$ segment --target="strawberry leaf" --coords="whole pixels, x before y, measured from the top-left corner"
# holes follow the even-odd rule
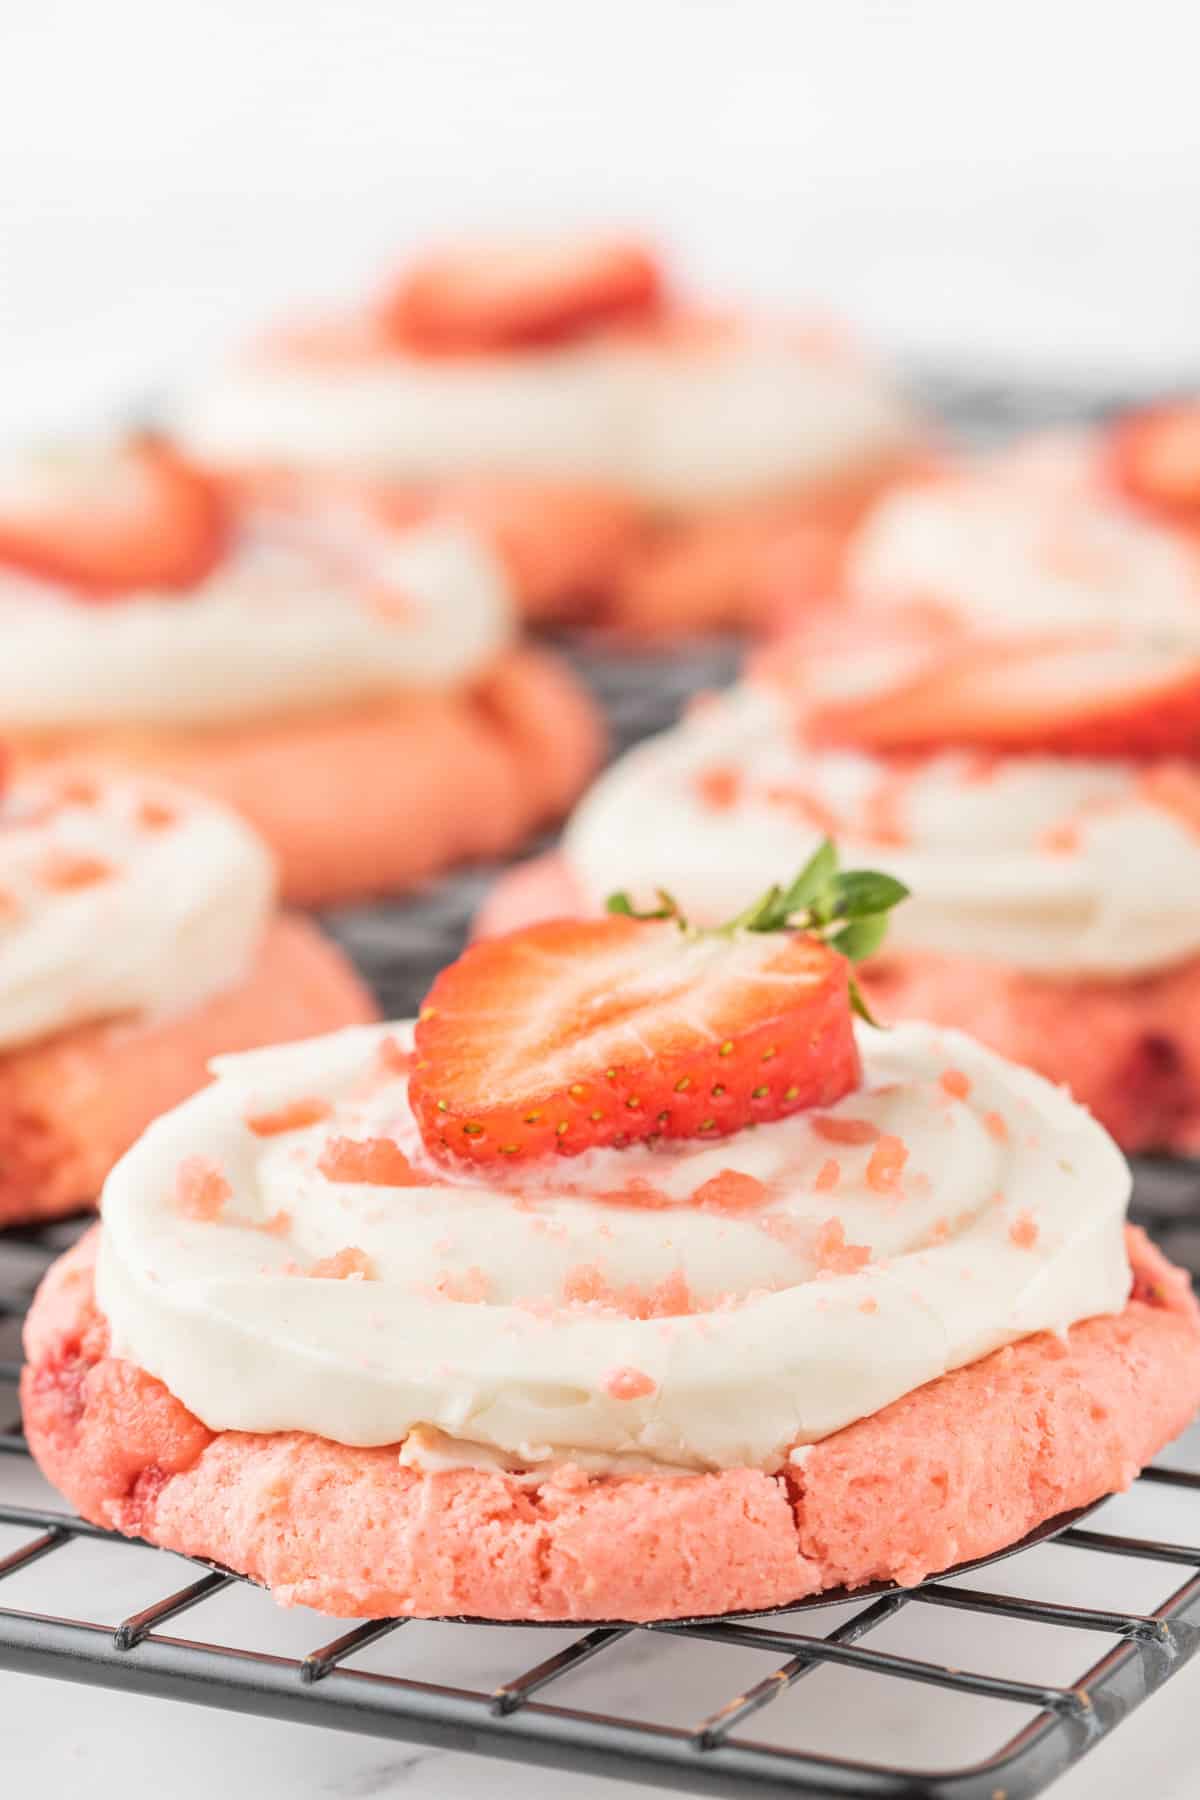
[[[787,917],[810,906],[829,890],[838,875],[838,854],[835,844],[827,838],[781,896]]]
[[[606,913],[625,916],[645,921],[677,919],[682,928],[686,923],[678,903],[666,890],[660,888],[655,890],[660,904],[656,908],[640,909],[635,906],[627,891],[616,891],[608,896],[605,905]]]
[[[861,870],[839,873],[835,879],[837,894],[837,916],[849,920],[864,919],[886,913],[908,896],[909,890],[905,885],[889,875],[874,871]]]
[[[879,1022],[872,1013],[864,997],[857,980],[851,977],[849,983],[848,990],[851,1009],[855,1015],[877,1029],[882,1029]]]
[[[830,944],[849,960],[855,962],[867,959],[880,947],[886,935],[888,920],[883,912],[852,920],[829,939]]]

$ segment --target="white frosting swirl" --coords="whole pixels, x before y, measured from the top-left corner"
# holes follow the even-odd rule
[[[17,779],[0,799],[0,1049],[8,1050],[71,1027],[122,1015],[157,1016],[183,1011],[242,979],[252,964],[273,903],[274,877],[269,853],[232,813],[160,782],[127,777],[66,777],[61,771]]]
[[[466,1175],[387,1189],[326,1180],[316,1163],[331,1136],[391,1135],[420,1167],[421,1147],[407,1104],[405,1079],[374,1060],[385,1027],[350,1030],[300,1046],[220,1061],[217,1083],[154,1124],[107,1181],[97,1294],[117,1353],[151,1371],[212,1429],[307,1430],[350,1444],[392,1444],[420,1425],[520,1462],[631,1457],[676,1467],[778,1466],[794,1446],[817,1440],[935,1377],[1026,1335],[1121,1309],[1130,1286],[1122,1230],[1130,1182],[1126,1164],[1104,1131],[1060,1091],[953,1032],[907,1024],[886,1035],[863,1029],[865,1085],[823,1117],[878,1129],[878,1143],[832,1143],[819,1116],[803,1113],[720,1142],[588,1153],[490,1186]],[[231,1188],[220,1218],[183,1216],[175,1196],[180,1162],[200,1154]],[[766,1183],[762,1206],[726,1212],[684,1204],[704,1182],[730,1169]],[[268,1139],[254,1134],[246,1118],[316,1095],[335,1109],[324,1122]],[[313,1263],[351,1245],[367,1257],[366,1279],[314,1279]],[[594,1199],[641,1177],[672,1203],[656,1209]],[[686,1311],[596,1298],[600,1291],[687,1294]],[[880,1179],[878,1145],[908,1157],[894,1178]]]
[[[1196,624],[1200,617],[1200,555],[1182,536],[1153,521],[1102,484],[1096,471],[1096,450],[1087,439],[1055,439],[984,461],[947,478],[898,491],[882,501],[862,528],[848,560],[847,581],[863,598],[887,603],[916,598],[931,601],[963,619],[985,627],[1044,628],[1058,624],[1128,623]]]
[[[1134,764],[1033,755],[984,760],[967,752],[947,751],[903,769],[866,753],[815,748],[801,742],[790,703],[773,688],[740,684],[678,727],[628,752],[602,776],[577,809],[566,831],[564,853],[589,902],[598,907],[616,887],[647,897],[664,884],[700,924],[730,918],[765,888],[803,863],[826,833],[836,835],[845,863],[884,867],[911,886],[912,897],[891,916],[888,947],[932,950],[996,961],[1045,976],[1126,977],[1163,968],[1200,952],[1200,830],[1156,797],[1152,783]],[[704,795],[704,776],[715,769],[729,780],[729,795],[716,804]]]
[[[331,506],[307,520],[264,509],[250,518],[219,566],[198,587],[181,594],[141,593],[116,602],[90,604],[60,588],[0,568],[0,634],[21,651],[0,661],[0,717],[7,729],[47,729],[94,726],[205,726],[467,680],[489,662],[511,637],[512,619],[506,581],[491,555],[464,526],[442,520],[400,531],[369,525],[356,509]]]
[[[231,366],[183,400],[174,427],[198,456],[226,464],[280,463],[341,468],[400,483],[425,482],[477,473],[612,484],[655,506],[674,507],[736,500],[841,474],[892,453],[915,438],[912,418],[878,371],[850,355],[806,344],[798,333],[764,328],[660,345],[621,336],[594,336],[546,351],[433,358],[393,353],[342,365],[264,357]]]

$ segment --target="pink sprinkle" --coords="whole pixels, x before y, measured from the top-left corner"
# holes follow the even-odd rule
[[[828,1141],[848,1145],[862,1145],[875,1142],[880,1136],[878,1128],[870,1122],[862,1119],[844,1118],[828,1115],[817,1115],[810,1121],[816,1135]]]
[[[292,1216],[287,1210],[279,1210],[268,1218],[260,1223],[257,1228],[265,1234],[280,1237],[286,1236],[290,1232],[292,1224]]]
[[[604,1202],[651,1210],[667,1209],[678,1204],[668,1193],[641,1177],[630,1177],[621,1189],[596,1194],[593,1198]]]
[[[605,1301],[611,1290],[608,1282],[597,1265],[580,1264],[568,1271],[563,1282],[563,1298],[567,1304],[591,1304]]]
[[[984,1116],[983,1122],[989,1134],[998,1142],[1007,1142],[1009,1135],[1009,1131],[1006,1121],[1000,1113],[995,1111],[989,1111]]]
[[[324,1279],[349,1280],[372,1280],[376,1278],[373,1263],[366,1253],[356,1246],[345,1246],[329,1257],[320,1259],[311,1266],[307,1272],[310,1277]]]
[[[568,1271],[563,1283],[562,1293],[564,1304],[596,1306],[632,1319],[667,1319],[695,1314],[701,1305],[691,1291],[682,1268],[677,1269],[652,1286],[644,1288],[632,1283],[623,1288],[615,1287],[596,1264],[581,1264]]]
[[[700,772],[695,779],[696,790],[704,805],[713,811],[729,811],[736,805],[742,789],[742,779],[740,773],[733,767],[714,765]]]
[[[1039,1235],[1039,1227],[1029,1210],[1023,1210],[1012,1223],[1009,1229],[1009,1238],[1018,1248],[1032,1249],[1037,1242]]]
[[[317,1097],[305,1097],[286,1103],[279,1108],[248,1116],[244,1122],[256,1136],[274,1136],[305,1128],[329,1116],[331,1108],[327,1102]]]
[[[173,825],[178,816],[175,808],[160,800],[148,797],[141,801],[138,808],[138,821],[142,828],[151,832],[163,831]]]
[[[360,1139],[335,1136],[328,1141],[317,1162],[318,1171],[329,1180],[346,1184],[406,1187],[426,1185],[424,1176],[415,1171],[395,1140],[383,1137]]]
[[[995,751],[978,750],[972,753],[966,762],[963,771],[964,780],[973,784],[982,784],[995,780],[1003,758]]]
[[[814,1190],[818,1192],[829,1192],[836,1188],[840,1180],[841,1170],[839,1162],[834,1159],[827,1159],[821,1166],[814,1181]]]
[[[734,1214],[762,1206],[767,1201],[769,1194],[766,1184],[754,1176],[726,1169],[702,1184],[693,1194],[692,1203],[703,1210]]]
[[[971,1085],[969,1078],[963,1071],[953,1068],[944,1071],[940,1077],[940,1084],[945,1093],[953,1098],[965,1100],[970,1093]]]
[[[232,1196],[232,1187],[217,1165],[199,1154],[182,1159],[176,1173],[175,1198],[176,1208],[183,1216],[200,1221],[211,1222],[219,1218],[225,1205]]]
[[[377,1062],[381,1070],[391,1075],[404,1076],[410,1073],[415,1061],[415,1053],[402,1047],[395,1037],[388,1036],[381,1040],[376,1053]]]
[[[831,1217],[818,1228],[813,1247],[814,1258],[821,1272],[833,1274],[853,1274],[870,1261],[870,1247],[847,1244],[842,1220]]]
[[[435,1286],[439,1296],[461,1304],[480,1304],[488,1299],[491,1289],[491,1280],[477,1264],[458,1274],[444,1272],[438,1276]]]
[[[866,1175],[867,1184],[874,1192],[889,1193],[896,1189],[909,1154],[908,1148],[898,1136],[887,1134],[879,1138],[867,1164]]]
[[[614,1399],[622,1401],[634,1400],[648,1396],[656,1391],[657,1384],[647,1373],[626,1365],[610,1372],[604,1382],[605,1391]]]
[[[43,886],[54,891],[69,892],[92,886],[111,878],[115,872],[112,864],[99,857],[65,851],[53,851],[44,858],[38,870],[38,878]]]
[[[775,1241],[796,1254],[807,1257],[811,1253],[812,1241],[810,1228],[802,1223],[774,1212],[765,1214],[759,1223],[760,1229]]]
[[[1039,847],[1051,855],[1072,855],[1079,849],[1081,838],[1079,825],[1065,821],[1043,831],[1038,840]]]
[[[877,1313],[879,1309],[877,1300],[871,1297],[867,1297],[859,1303],[858,1311],[866,1315],[872,1315]]]

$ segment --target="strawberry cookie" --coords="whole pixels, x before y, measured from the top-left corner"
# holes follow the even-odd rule
[[[978,630],[1024,630],[1136,621],[1200,627],[1200,409],[1200,404],[1132,416],[1090,434],[1042,436],[971,464],[951,464],[891,493],[870,513],[848,551],[839,587],[870,607],[921,604]],[[786,611],[788,572],[781,564],[773,606]],[[797,610],[806,611],[807,593],[802,569],[796,585]]]
[[[70,1211],[96,1201],[105,1175],[153,1118],[206,1083],[208,1059],[220,1051],[244,1049],[370,1020],[375,1008],[340,953],[307,923],[274,913],[274,877],[268,852],[237,818],[207,801],[150,778],[57,770],[16,778],[0,796],[0,1225]]]
[[[786,890],[775,888],[740,920],[706,933],[669,911],[549,924],[474,948],[437,980],[417,1024],[348,1031],[300,1046],[221,1061],[215,1085],[154,1125],[108,1180],[100,1230],[52,1269],[27,1320],[23,1400],[30,1447],[44,1470],[90,1520],[250,1575],[280,1600],[347,1616],[462,1615],[511,1620],[645,1620],[787,1605],[828,1588],[891,1578],[905,1584],[1018,1541],[1037,1524],[1121,1487],[1188,1420],[1200,1398],[1200,1319],[1184,1278],[1124,1224],[1130,1173],[1105,1131],[1063,1093],[954,1032],[910,1023],[885,1034],[855,1023],[847,951],[878,935],[897,886],[873,874],[839,874],[828,855]]]
[[[66,757],[162,773],[234,807],[261,833],[278,859],[285,898],[320,905],[403,888],[463,858],[503,853],[570,803],[595,764],[600,733],[592,702],[555,658],[516,646],[507,583],[491,552],[465,525],[440,517],[399,526],[355,488],[305,480],[217,484],[157,442],[135,441],[14,459],[0,470],[0,625],[22,652],[0,667],[0,725],[21,767]]]
[[[561,852],[506,876],[483,911],[480,930],[498,932],[535,917],[594,911],[616,882],[643,899],[659,878],[705,923],[746,904],[784,852],[805,856],[828,834],[879,862],[916,890],[867,981],[892,1016],[924,1018],[969,1029],[1001,1053],[1071,1087],[1128,1149],[1200,1150],[1200,633],[1093,630],[997,639],[907,629],[901,635],[819,650],[813,633],[670,732],[635,749],[602,777],[570,820]]]
[[[181,402],[174,426],[196,456],[218,468],[301,467],[352,473],[377,483],[391,505],[409,509],[417,499],[465,517],[491,537],[505,559],[527,616],[600,618],[638,633],[754,625],[778,560],[811,592],[823,591],[850,530],[883,487],[915,462],[919,433],[889,381],[826,323],[775,322],[704,310],[671,294],[656,256],[636,242],[602,240],[477,244],[430,255],[399,275],[375,300],[346,320],[276,335]]]

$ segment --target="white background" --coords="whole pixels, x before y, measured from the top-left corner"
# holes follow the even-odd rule
[[[513,221],[635,223],[662,235],[687,270],[732,291],[832,299],[899,351],[956,367],[1163,382],[1200,372],[1200,10],[1188,0],[1005,0],[593,0],[114,0],[4,0],[0,8],[0,431],[64,425],[144,393],[289,300],[353,290],[427,234]]]

